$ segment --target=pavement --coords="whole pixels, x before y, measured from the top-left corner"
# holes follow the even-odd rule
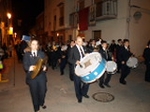
[[[143,63],[139,63],[139,65],[136,69],[132,69],[130,74],[127,78],[127,85],[123,85],[119,83],[119,80],[120,74],[116,73],[116,74],[112,76],[112,79],[110,83],[111,87],[110,89],[106,87],[103,89],[99,87],[97,82],[92,83],[90,86],[88,94],[90,97],[89,99],[83,98],[83,102],[78,104],[75,94],[74,89],[74,85],[72,81],[70,81],[68,74],[68,65],[65,70],[65,75],[61,76],[58,68],[54,70],[52,70],[50,66],[47,75],[48,81],[47,85],[48,89],[46,97],[46,103],[47,107],[44,111],[42,108],[40,112],[150,112],[150,83],[144,81],[144,78],[145,66]],[[23,70],[22,63],[19,63],[16,59],[16,57],[12,57],[5,60],[5,64],[7,69],[4,75],[5,79],[7,79],[10,81],[6,82],[0,83],[0,112],[33,112],[33,108],[29,90],[28,86],[25,83],[25,74]],[[99,92],[103,92],[112,94],[114,96],[114,100],[110,102],[100,102],[93,99],[92,95]]]

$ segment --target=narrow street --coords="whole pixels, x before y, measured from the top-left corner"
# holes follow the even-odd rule
[[[113,75],[110,85],[111,85],[111,89],[106,87],[103,89],[99,87],[97,82],[93,83],[90,85],[89,94],[87,94],[91,97],[88,99],[84,98],[82,103],[78,103],[76,97],[75,98],[74,86],[73,82],[70,81],[68,74],[68,65],[66,68],[65,73],[62,77],[59,72],[59,68],[52,70],[50,66],[47,75],[48,81],[47,85],[48,89],[46,99],[46,103],[47,107],[45,110],[41,109],[41,112],[149,112],[150,108],[150,83],[145,82],[144,79],[144,75],[145,67],[143,63],[140,63],[138,67],[136,69],[132,69],[130,74],[127,79],[127,85],[121,85],[119,82],[119,76],[121,75],[117,74]],[[4,61],[8,62],[7,63],[8,70],[6,76],[9,80],[9,81],[4,83],[0,83],[0,112],[33,112],[32,102],[31,99],[28,87],[25,83],[25,74],[23,70],[22,63],[19,63],[16,59],[16,58],[12,57]],[[109,93],[114,96],[114,100],[110,102],[100,102],[93,99],[92,95],[98,92],[102,92]]]

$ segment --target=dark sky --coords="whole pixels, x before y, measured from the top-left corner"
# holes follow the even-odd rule
[[[12,0],[12,6],[13,14],[13,18],[15,22],[16,23],[18,19],[21,19],[22,21],[22,25],[23,29],[26,29],[27,30],[33,26],[35,22],[35,18],[44,10],[44,0]]]

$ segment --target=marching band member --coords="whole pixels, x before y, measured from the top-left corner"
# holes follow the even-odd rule
[[[117,73],[120,73],[121,65],[121,61],[119,57],[121,46],[122,48],[122,39],[119,39],[117,40],[118,42],[116,46],[116,57],[117,69]]]
[[[76,40],[76,45],[72,48],[70,52],[70,56],[68,58],[68,62],[72,64],[73,64],[74,68],[79,64],[80,64],[80,60],[84,57],[85,53],[85,52],[82,45],[83,43],[83,42],[82,38],[78,36]],[[87,95],[89,87],[89,84],[86,84],[82,82],[80,77],[75,74],[75,68],[74,70],[74,83],[76,96],[78,100],[78,103],[81,103],[82,101],[82,97],[89,98],[89,96]]]
[[[101,47],[100,51],[99,51],[102,57],[103,58],[107,61],[112,60],[111,56],[109,54],[108,50],[108,46],[107,42],[103,40],[101,43]],[[104,85],[108,87],[112,87],[109,85],[109,83],[111,79],[112,74],[108,74],[106,71],[101,77],[99,80],[99,85],[101,88],[105,88]],[[106,79],[105,77],[106,74]]]
[[[73,81],[74,73],[74,65],[68,62],[69,66],[69,77],[71,81]],[[75,44],[75,41],[73,40],[71,40],[68,50],[68,57],[70,57],[70,54],[71,50]]]
[[[39,72],[37,76],[33,79],[31,75],[32,75],[33,71],[37,68],[36,67],[35,65],[39,58],[40,59],[44,59],[46,57],[44,53],[44,52],[38,50],[39,45],[38,41],[34,39],[35,40],[31,40],[30,47],[31,51],[24,54],[23,65],[24,68],[26,73],[26,81],[29,87],[32,99],[34,110],[35,112],[39,112],[40,108],[40,106],[44,109],[47,107],[44,105],[45,101],[45,97],[47,89],[46,83],[47,83],[46,73],[47,67],[48,66],[44,65],[42,67],[42,71]]]
[[[67,45],[63,45],[62,44],[59,58],[60,72],[61,74],[59,75],[64,75],[64,70],[67,63],[67,50],[68,46]]]
[[[119,58],[121,62],[121,75],[120,80],[119,80],[121,84],[125,85],[126,83],[125,79],[130,73],[130,69],[126,64],[126,63],[128,60],[132,55],[132,53],[130,51],[129,47],[130,43],[129,45],[129,40],[128,39],[124,39],[123,41],[123,45],[120,50],[119,57]]]

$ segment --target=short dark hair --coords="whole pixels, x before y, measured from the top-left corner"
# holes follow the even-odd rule
[[[128,42],[130,41],[128,39],[124,39],[123,42],[123,43]]]
[[[123,40],[121,39],[116,40],[119,42]]]
[[[102,39],[101,44],[107,43],[107,41],[103,40]]]

